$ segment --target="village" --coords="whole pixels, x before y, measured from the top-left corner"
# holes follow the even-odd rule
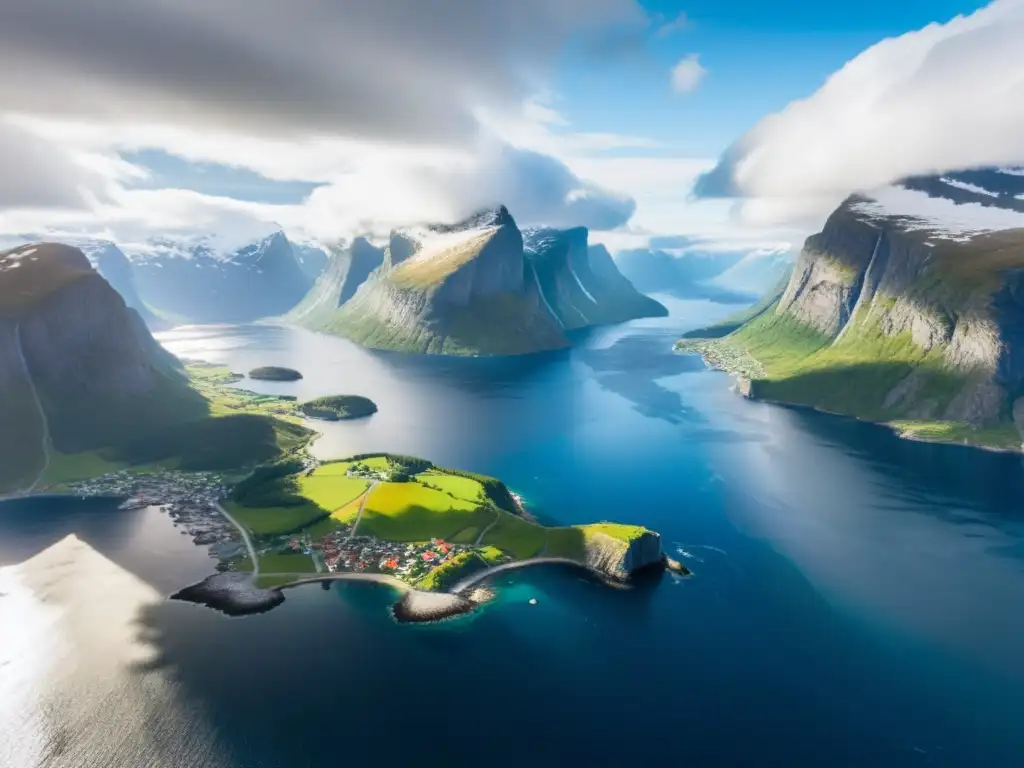
[[[450,543],[438,538],[433,538],[426,542],[410,543],[387,541],[370,536],[352,536],[351,526],[344,526],[317,540],[293,538],[281,542],[284,550],[311,556],[318,572],[357,572],[389,574],[404,581],[415,582],[440,565],[451,560],[461,553],[471,551],[472,547]]]
[[[68,485],[69,492],[84,497],[107,497],[124,499],[119,508],[123,510],[134,510],[151,506],[163,508],[182,529],[199,545],[211,546],[211,554],[217,558],[229,556],[240,546],[236,528],[218,512],[217,506],[228,494],[228,485],[222,476],[213,472],[193,472],[165,471],[140,473],[123,470]]]

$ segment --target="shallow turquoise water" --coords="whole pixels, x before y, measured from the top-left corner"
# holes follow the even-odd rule
[[[284,605],[269,614],[234,621],[194,606],[140,600],[130,642],[144,644],[152,657],[124,674],[139,700],[83,697],[55,764],[76,765],[75,756],[103,754],[98,766],[158,765],[297,766],[441,756],[450,764],[633,764],[653,760],[704,765],[1012,766],[1024,755],[1024,611],[1024,472],[1018,457],[906,442],[870,425],[744,401],[728,391],[729,379],[669,350],[677,331],[728,311],[715,305],[679,302],[672,318],[638,322],[591,334],[575,350],[527,361],[445,361],[366,352],[339,340],[294,330],[260,326],[180,329],[161,338],[177,354],[225,362],[241,372],[261,363],[297,367],[307,378],[294,384],[241,384],[306,397],[336,393],[368,394],[381,406],[378,414],[358,423],[326,424],[316,450],[325,456],[387,449],[500,476],[549,520],[568,524],[609,518],[654,527],[697,574],[685,582],[670,576],[631,591],[612,591],[560,571],[520,572],[498,582],[499,599],[469,619],[428,627],[396,626],[387,615],[388,590],[352,584],[292,591]],[[0,509],[0,561],[18,564],[73,529],[103,556],[164,595],[209,566],[158,512],[120,513],[102,505],[37,500]],[[129,737],[86,742],[84,732],[111,732],[117,706],[156,726]],[[52,739],[45,727],[15,745],[27,756],[31,739]],[[167,688],[158,696],[146,691],[155,677]],[[65,676],[38,685],[67,686]]]

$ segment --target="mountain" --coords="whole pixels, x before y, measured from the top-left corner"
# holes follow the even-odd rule
[[[623,275],[639,290],[653,293],[662,292],[679,298],[694,299],[708,299],[725,303],[743,303],[751,300],[762,292],[767,286],[763,285],[754,290],[733,288],[723,284],[716,284],[714,280],[739,264],[744,256],[738,253],[705,253],[695,252],[676,255],[657,249],[628,249],[617,254],[616,262]]]
[[[845,201],[829,218],[822,232],[807,239],[788,285],[774,306],[719,342],[682,344],[683,349],[699,348],[709,358],[747,377],[750,396],[799,404],[894,425],[904,433],[925,439],[950,440],[1020,450],[1024,415],[1024,170],[1006,168],[974,170],[914,179]]]
[[[154,341],[141,318],[94,268],[81,250],[61,244],[39,243],[0,252],[0,492],[32,489],[57,454],[74,454],[133,439],[142,434],[206,412],[205,400],[190,388],[180,364]]]
[[[288,316],[292,322],[314,324],[320,321],[328,321],[333,313],[355,295],[356,290],[367,280],[372,272],[383,264],[385,249],[377,248],[364,238],[358,237],[346,248],[332,248],[326,269],[303,300]]]
[[[139,292],[146,304],[158,314],[178,323],[223,323],[246,322],[266,317],[284,315],[303,298],[313,283],[298,261],[292,245],[283,232],[276,232],[260,240],[243,246],[220,247],[211,237],[180,241],[164,238],[151,241],[146,248],[129,252]]]
[[[794,254],[787,249],[757,249],[743,256],[737,262],[709,280],[707,284],[724,290],[753,295],[761,295],[770,290],[782,279],[788,277],[794,262]]]
[[[319,279],[324,272],[329,262],[330,257],[328,249],[313,243],[301,243],[293,242],[292,246],[294,255],[300,269],[311,283]]]
[[[590,326],[616,323],[640,317],[667,315],[667,310],[656,301],[636,291],[630,282],[619,273],[604,246],[588,247],[588,232],[586,228],[578,227],[565,230],[545,228],[524,230],[523,237],[525,256],[548,308],[564,330],[573,330]]]
[[[667,313],[659,304],[639,294],[615,271],[614,264],[600,263],[596,271],[591,267],[586,229],[521,231],[507,209],[502,205],[451,225],[427,225],[393,231],[380,264],[346,301],[341,278],[352,272],[343,262],[329,268],[324,282],[331,282],[300,321],[308,327],[338,333],[370,347],[424,353],[460,355],[513,355],[566,347],[569,342],[563,331],[600,323],[619,322],[629,318]],[[351,282],[363,275],[360,269]]]
[[[122,297],[128,307],[136,311],[151,330],[158,330],[170,325],[158,317],[145,305],[138,293],[131,262],[117,246],[108,242],[91,242],[78,245],[92,265]]]

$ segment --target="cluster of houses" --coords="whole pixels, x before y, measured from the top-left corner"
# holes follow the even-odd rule
[[[470,548],[463,545],[453,544],[434,537],[428,542],[413,544],[385,541],[369,536],[348,537],[346,530],[339,530],[327,535],[320,542],[305,543],[293,538],[289,543],[293,551],[321,555],[328,572],[342,571],[386,573],[402,579],[417,580],[434,568]]]
[[[82,481],[70,485],[71,492],[84,497],[96,496],[119,497],[125,499],[121,506],[125,509],[134,509],[150,506],[179,507],[213,507],[228,494],[228,489],[221,476],[210,472],[186,472],[166,471],[147,473],[137,473],[124,470]]]

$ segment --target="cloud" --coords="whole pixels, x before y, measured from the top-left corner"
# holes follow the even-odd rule
[[[18,75],[0,78],[0,102],[8,111],[103,120],[216,126],[247,134],[359,136],[413,143],[462,141],[475,135],[474,107],[518,103],[566,46],[614,27],[646,26],[648,19],[636,0],[521,0],[511,3],[470,0],[347,0],[338,3],[319,0],[174,0],[36,0],[0,3],[0,69]]]
[[[750,199],[743,204],[743,215],[763,222],[818,218],[851,192],[869,190],[905,177],[979,166],[1020,163],[1024,158],[1024,1],[998,0],[980,11],[880,42],[858,55],[832,76],[819,91],[762,120],[724,153],[716,167],[697,184],[696,193],[702,196],[738,196]]]
[[[659,19],[656,28],[655,35],[662,38],[668,37],[684,30],[689,29],[693,24],[685,12],[681,12],[674,18],[669,20]]]
[[[697,89],[707,74],[708,70],[702,66],[699,60],[699,54],[691,53],[679,61],[673,68],[671,72],[671,82],[674,92],[682,94],[690,93]]]
[[[105,177],[124,173],[124,167],[110,159],[95,155],[76,156],[16,126],[0,121],[0,208],[27,208],[40,209],[63,208],[85,208],[96,196],[104,194]]]

